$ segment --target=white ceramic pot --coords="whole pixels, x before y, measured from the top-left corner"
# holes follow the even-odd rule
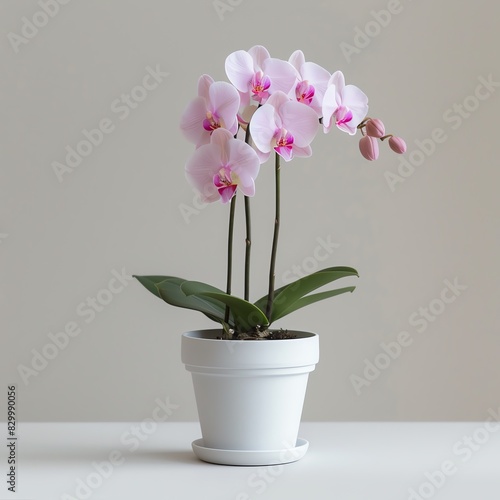
[[[230,465],[270,465],[295,461],[301,458],[307,450],[308,442],[297,438],[309,373],[314,370],[319,358],[319,340],[317,334],[297,331],[290,332],[297,338],[278,340],[222,340],[215,338],[221,334],[219,329],[187,332],[183,334],[181,359],[192,376],[202,434],[202,438],[193,443],[193,449],[197,456],[205,461]]]

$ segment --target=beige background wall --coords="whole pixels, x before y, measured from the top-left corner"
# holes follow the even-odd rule
[[[499,222],[498,118],[500,109],[499,4],[484,0],[466,4],[410,0],[265,2],[260,0],[132,1],[73,1],[45,7],[52,13],[44,16],[41,2],[3,0],[0,6],[2,76],[0,80],[1,123],[0,218],[1,348],[0,381],[18,385],[19,420],[140,420],[151,415],[157,398],[177,405],[172,420],[196,420],[196,411],[189,375],[180,363],[180,333],[190,329],[212,326],[203,317],[164,305],[122,274],[173,274],[224,286],[224,257],[227,211],[222,205],[200,206],[184,179],[183,165],[192,148],[177,131],[180,113],[196,91],[196,80],[202,72],[224,80],[224,59],[230,52],[261,43],[276,57],[287,58],[296,48],[332,71],[339,69],[370,96],[370,115],[382,118],[390,130],[407,138],[409,167],[384,147],[378,163],[368,163],[358,153],[357,141],[340,132],[316,136],[313,158],[288,163],[283,174],[283,215],[278,268],[278,284],[303,267],[352,265],[361,273],[356,292],[293,314],[281,326],[321,333],[321,360],[311,379],[303,418],[311,420],[481,420],[500,405]],[[271,164],[262,167],[254,209],[254,258],[253,299],[264,293],[271,233]],[[106,132],[78,166],[57,176],[52,165],[66,162],[67,147],[74,148],[98,125]],[[134,89],[152,69],[157,72],[156,88],[144,92]],[[319,265],[314,256],[321,239],[330,243],[328,256]],[[125,105],[122,95],[133,91],[140,101]],[[396,358],[388,362],[382,344],[391,345]],[[5,397],[0,397],[0,419],[5,419]],[[242,232],[236,249],[242,253]],[[66,328],[69,341],[60,344]],[[404,347],[393,347],[399,337]]]

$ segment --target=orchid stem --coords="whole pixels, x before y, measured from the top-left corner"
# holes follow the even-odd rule
[[[280,223],[280,157],[276,152],[275,157],[275,219],[273,240],[269,276],[269,287],[266,311],[266,316],[269,322],[271,321],[274,297],[275,275],[275,267]]]
[[[249,197],[245,196],[244,199],[245,205],[246,233],[245,244],[246,242],[245,255],[245,265],[244,288],[244,300],[249,301],[250,277],[250,266],[251,244],[251,223],[250,202]]]
[[[249,197],[245,196],[244,198],[245,214],[246,225],[245,252],[245,263],[244,286],[244,299],[249,301],[250,279],[250,267],[251,245],[252,244],[251,237],[251,222],[250,201]],[[248,123],[245,135],[245,143],[250,144],[251,139],[250,132],[250,128]]]
[[[231,199],[229,221],[228,240],[227,265],[227,275],[226,292],[229,296],[231,294],[232,272],[232,264],[233,244],[234,222],[234,218],[236,202],[236,195]],[[229,306],[226,306],[225,313],[225,323],[227,324],[229,320],[230,310]]]

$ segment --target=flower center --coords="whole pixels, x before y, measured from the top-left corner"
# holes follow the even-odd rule
[[[279,134],[276,138],[276,147],[274,147],[274,150],[287,161],[291,159],[293,155],[293,150],[294,138],[292,134],[285,129],[282,129]]]
[[[315,89],[314,86],[310,85],[307,80],[298,83],[295,90],[296,94],[297,101],[310,105],[312,101],[315,93]]]
[[[220,196],[223,203],[227,203],[234,195],[236,191],[239,180],[238,175],[231,171],[229,167],[226,166],[221,168],[213,178],[213,182],[218,191]]]
[[[351,121],[353,117],[353,114],[347,107],[340,105],[335,114],[336,116],[336,124],[338,125],[347,123]]]
[[[203,121],[203,128],[209,132],[213,132],[214,130],[223,126],[222,122],[223,121],[218,118],[218,116],[213,114],[209,111],[208,112],[207,110],[206,117]]]
[[[254,75],[251,82],[252,88],[251,92],[252,92],[254,100],[260,103],[268,98],[269,94],[268,90],[271,84],[270,78],[264,75],[262,71],[260,71]]]

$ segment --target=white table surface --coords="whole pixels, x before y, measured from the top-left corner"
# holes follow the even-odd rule
[[[6,457],[2,460],[2,474],[1,499],[34,500],[64,500],[88,498],[92,500],[164,499],[183,500],[285,500],[406,500],[412,498],[410,490],[421,491],[423,499],[450,500],[500,500],[500,432],[486,431],[483,423],[303,423],[299,435],[310,442],[308,454],[298,462],[282,466],[264,467],[236,467],[213,465],[199,461],[191,451],[191,442],[201,436],[199,424],[168,422],[156,424],[138,439],[131,434],[136,423],[21,423],[17,430],[18,488],[15,494],[9,492],[5,481]],[[121,463],[98,475],[94,464],[109,460],[110,452],[114,458],[121,457]],[[90,482],[92,489],[77,491],[77,479]],[[447,461],[449,476],[435,472]],[[442,484],[438,488],[429,484],[426,473]]]

